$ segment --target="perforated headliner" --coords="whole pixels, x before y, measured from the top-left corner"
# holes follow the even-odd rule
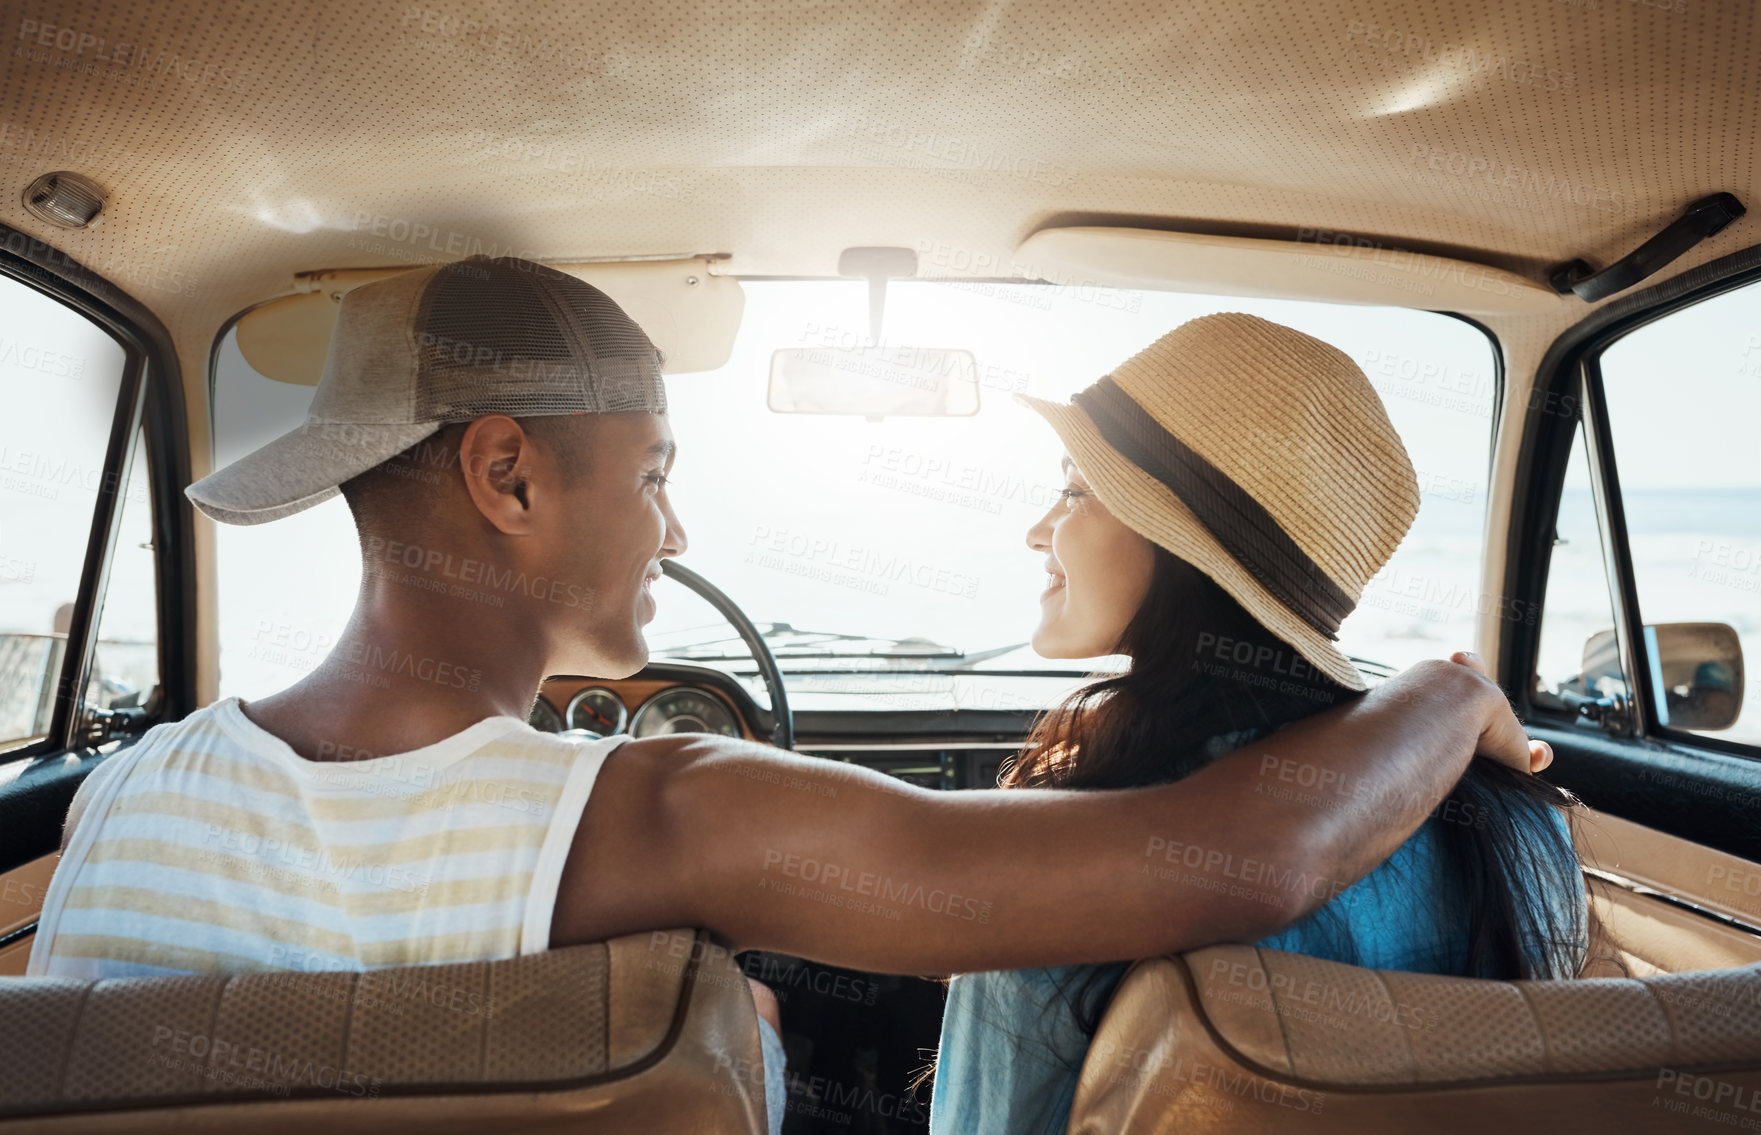
[[[295,270],[435,261],[484,250],[564,259],[731,252],[730,272],[833,275],[838,251],[853,244],[920,247],[923,273],[1007,275],[1019,241],[1045,223],[1135,216],[1244,235],[1296,236],[1320,228],[1465,257],[1530,274],[1575,255],[1600,265],[1627,252],[1698,197],[1721,189],[1761,200],[1761,29],[1754,0],[1498,0],[1494,2],[1089,3],[1039,2],[860,4],[811,0],[583,3],[418,0],[174,5],[91,1],[6,4],[9,53],[0,90],[0,216],[107,273],[159,312],[180,344],[198,417],[207,349],[220,322],[248,304],[285,291]],[[103,223],[87,232],[52,229],[23,212],[18,193],[36,174],[63,167],[90,174],[113,195]],[[1754,212],[1670,271],[1756,242]],[[1546,338],[1587,310],[1575,299],[1538,324],[1510,320],[1502,331]]]
[[[727,252],[737,273],[833,275],[839,250],[865,244],[922,248],[922,274],[1012,275],[1019,242],[1050,223],[1120,223],[1123,218],[1241,236],[1318,238],[1316,229],[1474,260],[1530,275],[1575,255],[1600,266],[1626,253],[1703,194],[1730,190],[1751,206],[1750,214],[1670,267],[1667,275],[1757,242],[1761,173],[1761,20],[1755,0],[1312,0],[1220,2],[1009,0],[862,4],[832,0],[337,0],[249,3],[0,0],[9,48],[0,77],[0,218],[87,263],[153,307],[171,331],[183,363],[195,476],[208,472],[207,356],[219,326],[246,306],[287,291],[296,271],[422,263],[490,251],[561,260]],[[101,225],[85,232],[52,229],[21,210],[22,187],[54,168],[90,174],[112,194]],[[1589,309],[1573,298],[1548,315],[1489,317],[1505,352],[1511,404],[1521,405],[1545,345]],[[1484,587],[1498,589],[1522,415],[1502,422],[1489,503]],[[215,697],[217,645],[212,532],[197,525],[201,699]],[[1502,623],[1484,615],[1478,649],[1495,658]]]

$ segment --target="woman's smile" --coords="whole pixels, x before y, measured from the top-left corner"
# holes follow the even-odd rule
[[[1154,564],[1154,544],[1112,515],[1068,457],[1062,464],[1067,483],[1047,512],[1027,533],[1027,545],[1041,555],[1046,582],[1039,597],[1040,620],[1031,640],[1033,648],[1045,658],[1088,658],[1111,654],[1148,591]]]

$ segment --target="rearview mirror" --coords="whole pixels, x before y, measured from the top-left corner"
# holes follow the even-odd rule
[[[772,412],[859,415],[876,419],[889,416],[971,416],[979,409],[976,359],[969,351],[918,347],[867,346],[854,349],[824,348],[786,348],[773,352],[767,403]]]
[[[1660,726],[1686,730],[1713,731],[1727,729],[1737,721],[1744,700],[1745,677],[1741,644],[1735,629],[1725,624],[1708,622],[1647,625],[1643,629]],[[1599,679],[1619,680],[1621,662],[1613,630],[1595,633],[1584,645],[1582,677],[1585,687],[1596,691]]]

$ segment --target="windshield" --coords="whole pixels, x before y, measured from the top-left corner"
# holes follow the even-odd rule
[[[1325,339],[1355,358],[1374,382],[1419,471],[1423,505],[1413,530],[1340,631],[1341,645],[1354,656],[1395,667],[1472,645],[1479,601],[1480,552],[1495,389],[1491,342],[1464,320],[1420,311],[1019,283],[898,281],[887,287],[881,346],[969,350],[975,361],[980,405],[970,417],[897,417],[773,412],[766,403],[772,352],[788,348],[836,350],[858,346],[870,335],[866,282],[746,280],[746,311],[729,361],[717,371],[669,377],[670,412],[680,449],[669,490],[690,542],[683,560],[743,606],[790,670],[1081,671],[1091,663],[1041,659],[1025,646],[1037,620],[1044,558],[1026,548],[1025,533],[1062,488],[1061,445],[1046,423],[1011,398],[1016,391],[1064,400],[1173,327],[1203,314],[1230,309],[1260,315]],[[254,528],[220,527],[222,691],[249,697],[283,687],[319,661],[347,617],[360,571],[346,506],[334,499],[300,516]],[[224,463],[300,421],[312,389],[271,382],[251,372],[229,334],[216,365],[216,459]],[[750,670],[745,651],[708,606],[669,583],[648,636],[655,655]]]

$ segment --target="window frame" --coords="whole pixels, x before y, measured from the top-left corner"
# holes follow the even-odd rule
[[[1622,664],[1628,676],[1631,731],[1617,740],[1688,752],[1727,754],[1751,765],[1761,764],[1761,750],[1752,745],[1657,725],[1651,683],[1630,676],[1650,674],[1626,522],[1599,363],[1601,353],[1631,332],[1699,303],[1761,281],[1761,245],[1755,245],[1690,270],[1669,281],[1602,307],[1554,341],[1539,368],[1518,458],[1515,484],[1527,488],[1513,503],[1504,578],[1506,594],[1541,606],[1534,628],[1513,624],[1501,638],[1497,674],[1522,714],[1571,728],[1574,718],[1559,709],[1534,701],[1535,680],[1554,532],[1573,436],[1582,421],[1606,571],[1612,592],[1616,638]],[[1570,398],[1570,411],[1545,413],[1548,404],[1563,405]]]
[[[1507,405],[1507,373],[1503,346],[1497,334],[1484,322],[1456,310],[1412,308],[1461,322],[1479,333],[1485,339],[1489,357],[1492,401],[1486,431],[1484,487],[1488,497],[1481,516],[1482,535],[1478,560],[1483,573],[1487,551],[1484,527],[1491,513],[1490,491],[1495,482],[1498,456],[1498,442]],[[218,433],[216,414],[219,398],[219,362],[226,340],[241,320],[258,309],[296,293],[285,293],[246,305],[220,323],[207,350],[207,423],[210,460]],[[990,284],[1053,288],[1064,286],[1048,280],[1018,276],[949,278],[931,277],[903,278],[903,282],[965,285]],[[854,277],[782,274],[735,274],[731,277],[743,285],[754,283],[859,283]],[[1348,653],[1350,661],[1378,681],[1399,671],[1397,665]],[[1086,669],[1023,669],[1018,675],[1032,677],[1081,677]],[[985,671],[995,677],[1007,672]],[[1228,299],[1221,293],[1210,298]],[[1362,306],[1342,303],[1336,307]],[[424,265],[409,265],[411,271]],[[1121,286],[1114,290],[1135,290]],[[1476,581],[1476,595],[1481,585]]]
[[[159,694],[147,705],[143,726],[181,717],[195,708],[197,657],[193,520],[182,490],[190,481],[186,417],[179,365],[169,332],[147,307],[113,283],[48,243],[0,222],[0,276],[29,287],[84,316],[123,347],[124,366],[105,451],[104,475],[97,495],[48,733],[42,739],[0,754],[0,767],[88,747],[94,741],[84,710],[85,687],[91,671],[107,585],[133,461],[146,461],[154,547]]]
[[[1503,344],[1496,333],[1484,323],[1460,312],[1434,309],[1433,314],[1444,315],[1466,324],[1481,333],[1487,341],[1492,362],[1491,378],[1493,401],[1487,439],[1486,480],[1488,498],[1482,522],[1483,529],[1491,511],[1490,491],[1495,482],[1497,467],[1498,443],[1507,406],[1507,377]],[[1485,555],[1485,542],[1483,538],[1481,552],[1483,562]]]
[[[1640,325],[1636,325],[1600,342],[1583,359],[1581,378],[1593,476],[1596,487],[1606,490],[1607,502],[1598,497],[1598,516],[1604,531],[1605,556],[1622,582],[1616,601],[1616,631],[1622,665],[1627,670],[1634,735],[1689,745],[1701,745],[1761,762],[1761,744],[1737,741],[1662,725],[1657,714],[1649,648],[1641,631],[1643,623],[1610,418],[1600,366],[1601,355]],[[1741,284],[1697,296],[1692,302],[1672,304],[1645,323],[1654,322],[1728,292],[1742,290]],[[1761,273],[1747,285],[1761,288]]]

